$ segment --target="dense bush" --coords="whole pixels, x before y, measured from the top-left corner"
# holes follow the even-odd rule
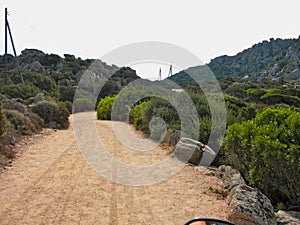
[[[74,107],[74,111],[75,113],[79,112],[94,111],[95,109],[95,104],[93,100],[89,98],[76,98],[73,104]]]
[[[16,110],[3,110],[3,111],[9,122],[11,127],[19,133],[23,135],[28,135],[32,134],[37,130],[35,124],[31,121],[29,117],[26,116],[22,113]]]
[[[25,116],[29,118],[31,122],[34,126],[36,131],[40,130],[43,126],[44,128],[44,120],[36,114],[31,112],[25,112],[24,115]]]
[[[45,124],[47,124],[52,121],[55,121],[56,115],[57,112],[59,107],[58,106],[56,103],[47,101],[41,101],[35,104],[31,107],[32,112],[36,113],[37,114],[43,119],[44,119]]]
[[[149,131],[149,124],[152,118],[157,117],[163,119],[167,127],[170,131],[181,130],[181,121],[178,113],[174,107],[168,102],[162,99],[152,97],[152,98],[144,100],[148,103],[142,103],[135,106],[130,113],[131,117],[136,128],[145,131]],[[211,125],[212,127],[211,117],[210,106],[207,99],[205,95],[201,94],[194,94],[190,93],[190,96],[196,109],[198,113],[198,117],[196,122],[198,123],[200,130],[198,131],[194,130],[194,131],[189,130],[187,134],[197,137],[200,142],[207,143],[211,134]],[[242,101],[236,98],[227,96],[225,97],[227,105],[227,114],[229,117],[229,125],[235,122],[239,122],[248,118],[252,118],[255,114],[255,109],[248,107],[248,105]],[[217,110],[226,110],[219,107],[219,96],[213,94],[210,98],[210,102],[215,111],[215,115],[218,114]],[[185,100],[184,95],[176,95],[178,102]],[[224,122],[220,121],[214,124],[216,126],[225,125],[226,117]],[[214,131],[218,131],[220,127],[214,127]],[[189,117],[186,119],[190,120],[190,115],[186,115]],[[181,104],[179,103],[179,109]],[[216,119],[222,119],[221,117]]]
[[[236,123],[240,123],[243,121],[255,118],[257,106],[254,104],[250,104],[243,101],[237,98],[231,96],[225,95],[224,97],[226,102],[227,112],[227,124],[228,126],[233,124]]]
[[[7,121],[5,115],[2,111],[2,102],[0,102],[0,138],[6,130],[7,126]]]
[[[145,122],[145,126],[148,127],[151,120],[155,117],[161,118],[165,123],[168,129],[173,130],[171,131],[180,130],[181,128],[181,122],[178,114],[175,108],[167,101],[163,99],[154,97],[156,98],[151,98],[151,100],[147,103],[143,109],[143,115]]]
[[[146,125],[147,123],[146,119],[145,121],[144,110],[145,106],[150,102],[148,101],[144,101],[146,102],[142,102],[134,107],[133,108],[130,113],[130,117],[131,117],[133,121],[132,121],[136,129],[143,130],[147,129]]]
[[[53,126],[52,123],[55,122],[54,128],[61,128],[65,129],[68,128],[69,124],[68,118],[70,114],[67,108],[66,103],[62,103],[62,102],[57,103],[49,101],[40,101],[32,106],[31,108],[32,112],[33,112],[39,115],[44,121],[46,126]]]
[[[69,126],[70,125],[69,120],[70,113],[67,107],[67,106],[66,102],[59,102],[57,103],[58,107],[58,110],[56,114],[55,122],[57,122],[59,126],[58,127],[58,128],[67,129]]]
[[[50,77],[46,75],[41,73],[31,72],[24,72],[23,75],[25,82],[39,88],[39,89],[48,93],[54,94],[55,93],[57,88],[56,85],[55,81]],[[19,78],[18,74],[15,80],[13,80],[14,83],[18,83]]]
[[[72,102],[68,101],[65,101],[66,106],[69,112],[69,114],[72,114],[73,112],[73,106]]]
[[[7,85],[0,87],[0,92],[9,98],[17,98],[28,99],[35,96],[39,93],[41,92],[41,90],[29,84],[22,84],[18,83],[20,84],[15,84]]]
[[[75,92],[75,87],[71,86],[64,86],[60,85],[58,88],[59,92],[59,97],[60,95],[59,100],[62,101],[68,101],[72,102],[74,98]]]
[[[241,171],[247,180],[253,185],[264,191],[273,201],[273,203],[279,202],[283,202],[289,205],[300,205],[300,195],[299,191],[300,183],[300,112],[287,108],[267,108],[261,112],[252,120],[230,126],[227,131],[227,135],[224,142],[225,151],[234,166]]]
[[[268,93],[262,96],[261,97],[261,101],[269,105],[282,104],[287,104],[287,105],[299,107],[300,105],[300,98],[293,96],[286,95],[282,94],[272,93]]]
[[[111,96],[113,97],[108,96],[100,100],[97,107],[97,119],[104,120],[110,120],[111,118],[112,107],[115,100],[116,100],[116,96]]]

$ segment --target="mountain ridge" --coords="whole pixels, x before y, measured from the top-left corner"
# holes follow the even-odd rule
[[[300,35],[299,38],[289,39],[272,38],[268,41],[263,41],[252,46],[233,56],[224,55],[214,58],[207,64],[203,66],[197,66],[189,68],[174,75],[170,79],[176,82],[192,82],[191,78],[186,77],[187,73],[192,69],[194,74],[198,70],[198,76],[202,77],[201,69],[202,71],[205,66],[209,67],[217,79],[219,80],[230,77],[239,80],[243,80],[260,81],[266,79],[290,81],[300,79]]]

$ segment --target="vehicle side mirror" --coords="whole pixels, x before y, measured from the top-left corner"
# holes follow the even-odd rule
[[[194,218],[196,219],[192,219],[185,223],[184,225],[236,225],[233,223],[228,221],[216,219],[206,218]]]

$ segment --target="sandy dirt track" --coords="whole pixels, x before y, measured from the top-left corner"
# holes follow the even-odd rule
[[[78,149],[71,126],[68,130],[57,131],[47,130],[41,135],[37,135],[26,144],[18,147],[25,150],[21,157],[15,160],[12,166],[0,172],[0,224],[109,224],[113,225],[120,224],[182,224],[189,219],[195,217],[205,217],[226,218],[226,202],[222,197],[211,190],[216,189],[223,189],[222,184],[220,180],[210,175],[210,171],[202,168],[186,166],[168,180],[154,185],[138,187],[125,186],[106,180],[91,168],[82,157]],[[126,148],[115,138],[110,121],[95,121],[100,138],[113,156],[125,162],[154,162],[168,156],[168,151],[158,148],[149,155],[139,156],[129,151],[126,155]]]

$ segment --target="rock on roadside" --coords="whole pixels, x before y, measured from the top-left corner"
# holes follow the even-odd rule
[[[204,164],[208,161],[210,161],[210,158],[214,158],[215,156],[215,152],[210,148],[206,145],[198,141],[188,138],[182,137],[178,142],[175,147],[174,155],[180,160],[194,165],[199,165],[204,166],[203,163],[204,161]]]
[[[257,189],[251,187],[244,184],[242,184],[233,188],[230,192],[227,199],[228,201],[228,219],[233,222],[240,225],[275,225],[277,224],[275,215],[273,209],[273,207],[269,199]]]
[[[241,184],[245,184],[245,182],[240,172],[235,169],[234,169],[229,166],[222,165],[216,170],[215,175],[222,180],[226,188],[230,190],[236,186]]]
[[[299,225],[300,223],[300,212],[288,211],[281,211],[281,210],[277,212],[276,215],[278,225]]]
[[[186,138],[181,138],[178,142],[175,147],[174,155],[180,160],[183,162],[187,162],[192,164],[197,165],[199,164],[202,157],[203,152],[203,148],[204,148],[203,144],[199,142],[192,139]]]

